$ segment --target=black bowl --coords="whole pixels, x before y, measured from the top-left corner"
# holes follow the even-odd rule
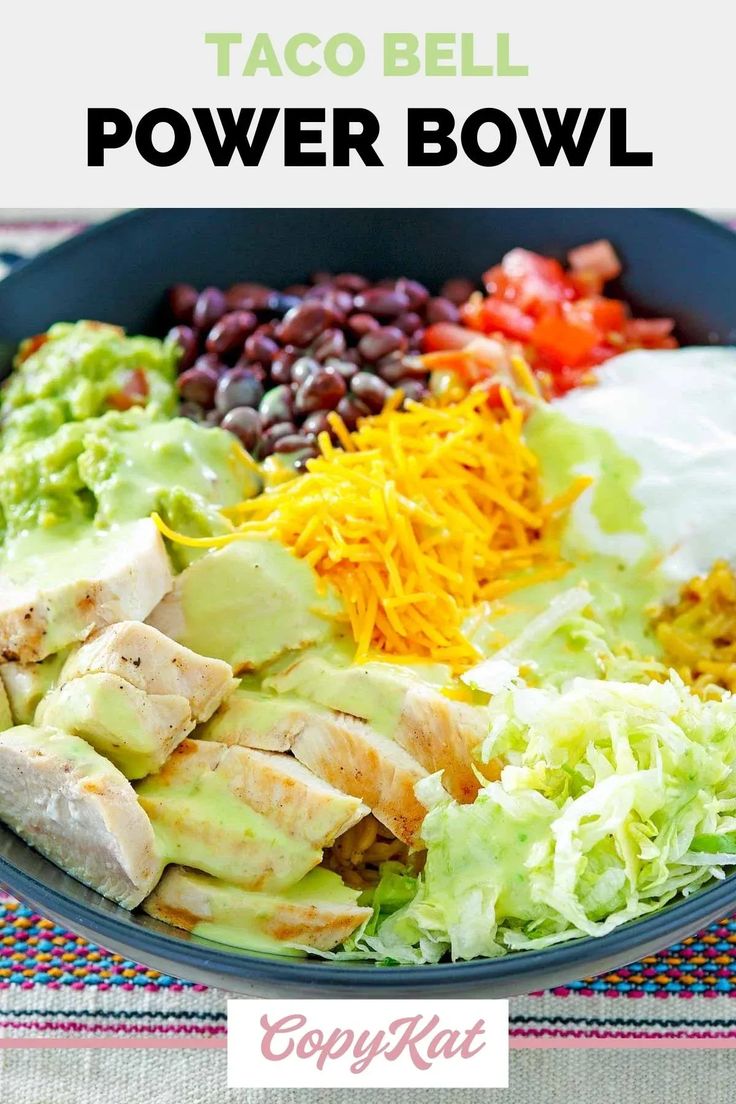
[[[7,373],[16,342],[56,321],[86,317],[119,323],[133,331],[154,332],[160,327],[162,292],[172,282],[185,281],[201,286],[253,279],[278,286],[298,281],[315,269],[360,271],[374,276],[407,274],[436,288],[450,275],[478,276],[515,244],[562,256],[569,247],[604,236],[612,240],[626,265],[619,289],[639,312],[676,317],[681,340],[690,343],[736,343],[736,235],[687,212],[667,210],[572,209],[220,210],[140,210],[95,228],[26,263],[0,283],[0,374]],[[389,968],[252,954],[232,950],[121,909],[62,872],[0,826],[0,881],[35,909],[115,951],[181,977],[253,995],[380,997],[417,995],[453,997],[510,996],[616,968],[677,941],[736,907],[736,879],[726,879],[599,939],[584,938],[538,952],[512,954],[499,959],[429,966]]]

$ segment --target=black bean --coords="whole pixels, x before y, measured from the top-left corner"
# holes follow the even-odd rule
[[[355,352],[355,350],[348,350],[340,359],[332,358],[326,361],[326,366],[333,368],[348,382],[359,370],[358,364],[352,359],[348,359],[349,354]]]
[[[384,357],[376,363],[375,369],[379,376],[391,385],[395,385],[398,380],[403,377],[406,373],[403,354],[398,353]]]
[[[404,356],[402,361],[404,377],[417,379],[421,381],[425,381],[429,374],[429,369],[420,357]]]
[[[294,309],[301,304],[301,297],[280,292],[273,292],[269,298],[264,309],[281,318],[290,310]]]
[[[281,359],[278,353],[270,366],[270,378],[273,385],[291,384],[291,359],[287,358]]]
[[[375,363],[384,357],[397,352],[402,352],[407,348],[408,342],[406,334],[396,326],[386,326],[365,334],[361,339],[358,345],[358,350],[363,359],[371,363]]]
[[[301,385],[310,376],[321,369],[318,361],[310,356],[302,356],[295,360],[291,366],[290,377],[290,382]]]
[[[238,310],[224,314],[212,328],[209,333],[206,340],[206,351],[222,356],[232,351],[241,349],[249,335],[253,333],[257,325],[257,316],[251,311]]]
[[[441,322],[448,322],[455,323],[459,322],[460,316],[459,311],[457,306],[447,298],[439,297],[434,297],[429,300],[426,306],[426,311],[425,316],[428,324],[433,324]]]
[[[305,301],[321,301],[326,308],[331,312],[333,322],[344,324],[345,316],[353,310],[353,296],[349,293],[327,285],[319,285],[311,288],[305,297]]]
[[[334,409],[346,393],[347,388],[345,380],[336,369],[325,365],[319,367],[318,371],[308,376],[300,386],[295,398],[294,409],[297,415],[305,415],[321,409]]]
[[[411,378],[404,378],[397,382],[397,389],[402,391],[404,396],[404,400],[420,401],[427,395],[427,389],[419,380]]]
[[[367,289],[355,296],[354,305],[356,311],[372,314],[381,320],[395,318],[410,309],[410,301],[406,293],[402,290],[383,287],[376,287]]]
[[[368,407],[372,413],[379,413],[392,393],[392,389],[385,381],[375,374],[366,372],[359,372],[353,378],[350,385],[351,393]]]
[[[192,421],[199,422],[203,420],[205,413],[204,409],[199,403],[191,401],[185,401],[180,404],[179,411],[179,416],[187,418]]]
[[[218,380],[218,373],[208,366],[197,363],[178,377],[177,384],[179,393],[184,400],[197,403],[206,408],[211,407],[213,402]]]
[[[194,367],[204,367],[213,370],[219,377],[223,372],[227,370],[227,366],[215,355],[210,353],[204,353],[195,360]]]
[[[245,355],[250,359],[268,365],[272,363],[273,359],[279,351],[279,346],[272,336],[265,332],[265,326],[260,328],[248,336],[244,346]]]
[[[358,338],[369,332],[373,331],[379,328],[380,324],[373,315],[365,313],[357,313],[350,316],[347,320],[347,325],[350,331]]]
[[[360,400],[353,396],[345,396],[340,402],[337,407],[337,412],[349,430],[355,430],[357,423],[357,419],[370,415],[370,409]]]
[[[282,438],[296,434],[297,430],[296,426],[290,421],[286,421],[273,424],[266,429],[261,436],[257,448],[257,453],[260,458],[264,458],[273,452],[276,442]]]
[[[193,310],[193,322],[196,327],[203,330],[208,330],[220,319],[227,309],[227,303],[224,293],[216,287],[207,287],[199,295]]]
[[[260,422],[264,429],[276,424],[286,422],[291,423],[293,404],[291,391],[288,385],[279,385],[266,392],[259,405]]]
[[[440,290],[440,296],[448,300],[458,306],[462,305],[475,291],[477,285],[471,280],[465,277],[456,277],[447,280],[442,286]]]
[[[175,321],[187,324],[192,322],[194,308],[198,297],[197,289],[189,284],[180,283],[171,287],[168,292],[168,304],[171,315]]]
[[[283,343],[290,344],[303,348],[310,344],[327,327],[330,320],[330,314],[322,303],[310,300],[288,310],[276,334]]]
[[[334,279],[334,284],[336,288],[352,293],[354,295],[364,290],[370,286],[368,279],[358,274],[352,273],[340,273]]]
[[[251,361],[244,353],[236,363],[235,368],[239,370],[242,369],[247,371],[263,384],[265,384],[267,379],[268,374],[265,366],[258,362]]]
[[[261,381],[251,372],[246,368],[236,368],[225,373],[220,379],[217,386],[215,397],[215,404],[220,413],[224,414],[237,407],[258,407],[264,395],[264,390]]]
[[[226,302],[229,310],[242,309],[256,311],[267,309],[270,302],[275,293],[273,289],[259,283],[251,282],[240,282],[229,288],[226,294]]]
[[[167,341],[176,344],[180,350],[180,355],[177,365],[178,372],[182,372],[190,368],[196,359],[199,348],[199,343],[197,335],[191,327],[184,325],[179,325],[172,328],[167,335]]]
[[[410,337],[417,331],[421,329],[423,325],[422,320],[420,315],[414,311],[409,311],[399,316],[396,320],[395,325]]]
[[[301,474],[308,470],[307,464],[308,460],[315,457],[319,454],[316,449],[305,450],[304,454],[298,457],[293,464],[293,470],[297,473]]]
[[[327,416],[328,412],[324,410],[318,410],[306,417],[302,423],[301,428],[301,432],[308,437],[315,438],[322,432],[330,432],[330,428]]]
[[[279,438],[274,445],[273,451],[278,454],[283,453],[287,454],[296,452],[309,448],[311,443],[306,436],[297,433],[284,436]]]
[[[332,357],[339,358],[346,350],[347,345],[345,335],[341,329],[331,328],[326,330],[317,338],[312,347],[312,355],[318,360],[323,362]]]
[[[261,429],[259,415],[251,406],[243,406],[231,409],[222,417],[221,427],[236,435],[246,450],[253,452],[260,436]]]
[[[414,311],[421,309],[429,299],[429,291],[425,286],[417,281],[405,278],[400,278],[396,283],[396,290],[404,293],[407,297],[409,301],[409,310]]]

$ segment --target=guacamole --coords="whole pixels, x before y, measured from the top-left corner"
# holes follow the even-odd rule
[[[109,410],[126,410],[140,405],[159,415],[168,416],[174,413],[176,405],[175,377],[178,354],[174,345],[146,337],[128,337],[120,327],[95,322],[83,321],[76,323],[57,323],[46,333],[23,343],[15,362],[15,369],[4,390],[2,400],[2,447],[14,447],[49,436],[66,423],[85,421]]]
[[[234,438],[223,430],[198,426],[184,418],[156,422],[150,410],[132,409],[124,413],[110,412],[96,418],[65,424],[48,436],[0,451],[0,530],[6,541],[6,555],[16,556],[20,550],[37,545],[53,532],[73,533],[93,524],[99,528],[147,517],[157,510],[172,527],[197,536],[224,532],[227,526],[218,509],[241,501],[259,490],[258,479]]]
[[[87,321],[74,324],[60,323],[22,345],[13,372],[2,393],[0,439],[0,538],[5,542],[5,559],[30,551],[37,552],[50,532],[71,539],[88,526],[103,528],[160,513],[173,527],[196,536],[225,532],[227,525],[218,510],[255,493],[261,487],[253,466],[230,434],[175,418],[177,353],[173,345],[146,337],[128,337],[119,327]],[[184,564],[192,557],[178,551]]]

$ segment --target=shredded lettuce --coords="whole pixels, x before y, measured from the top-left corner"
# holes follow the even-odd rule
[[[435,962],[448,953],[454,960],[496,956],[514,950],[538,948],[583,935],[602,935],[621,924],[660,908],[677,894],[691,893],[736,860],[736,700],[728,694],[719,700],[700,700],[673,674],[667,682],[641,684],[578,678],[561,688],[534,689],[514,677],[490,701],[491,729],[479,753],[482,760],[500,757],[505,764],[500,780],[484,785],[474,803],[460,806],[432,779],[422,781],[418,793],[428,808],[422,831],[427,850],[426,867],[418,879],[393,867],[374,892],[374,901],[391,901],[352,939],[351,955],[398,963]]]

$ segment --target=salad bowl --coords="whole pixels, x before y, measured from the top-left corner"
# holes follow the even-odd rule
[[[19,267],[0,284],[0,371],[7,376],[17,342],[61,319],[92,318],[122,325],[131,332],[161,333],[161,291],[175,282],[224,286],[246,273],[275,287],[316,269],[360,271],[370,275],[407,270],[435,290],[449,273],[482,273],[494,259],[518,244],[545,255],[563,255],[571,246],[593,239],[610,238],[624,263],[624,274],[614,288],[641,313],[674,317],[684,344],[733,344],[736,340],[736,234],[685,211],[596,209],[332,210],[164,210],[135,211],[89,230]],[[626,965],[689,935],[736,907],[736,882],[728,877],[600,937],[577,938],[542,950],[516,952],[490,959],[411,966],[378,966],[369,963],[296,958],[231,949],[121,908],[84,886],[42,857],[6,828],[0,826],[0,883],[44,915],[127,957],[176,976],[249,995],[364,998],[394,996],[503,997],[557,985]]]

